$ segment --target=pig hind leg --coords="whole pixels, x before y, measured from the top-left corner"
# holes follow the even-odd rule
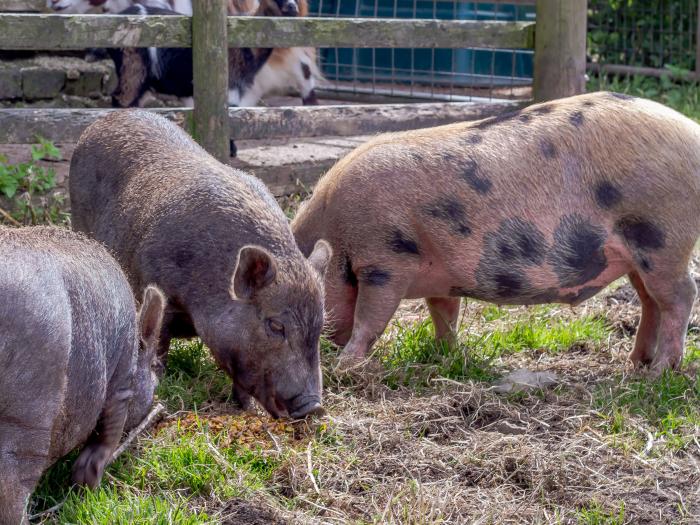
[[[435,335],[438,342],[445,342],[452,346],[456,344],[456,330],[460,307],[460,298],[456,297],[431,297],[425,299],[435,328]]]
[[[38,432],[23,426],[16,426],[3,422],[0,434],[0,524],[29,524],[26,513],[29,498],[37,484],[48,462],[48,452],[50,445],[50,431]],[[7,438],[8,433],[13,435],[18,439]],[[44,450],[44,455],[37,452]]]
[[[122,435],[127,414],[128,403],[132,395],[132,391],[127,389],[120,389],[108,396],[96,428],[78,457],[73,467],[73,481],[79,485],[86,485],[92,488],[96,488],[102,477],[105,468]]]
[[[660,373],[666,368],[677,368],[680,364],[683,354],[687,329],[692,307],[697,293],[697,289],[694,281],[687,271],[687,266],[678,272],[660,270],[647,274],[640,274],[643,287],[642,291],[637,287],[643,307],[643,316],[638,337],[642,336],[642,340],[636,343],[631,357],[638,363],[649,363],[655,373]],[[656,343],[655,353],[653,343],[654,339]],[[644,312],[646,308],[647,315],[645,320]]]
[[[650,365],[652,362],[656,353],[659,332],[660,310],[658,305],[654,299],[650,296],[639,273],[637,272],[631,272],[628,276],[631,283],[637,292],[641,303],[642,309],[641,318],[635,340],[634,348],[629,357],[635,365]]]

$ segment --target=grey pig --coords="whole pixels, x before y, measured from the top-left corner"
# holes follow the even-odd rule
[[[700,126],[676,112],[657,103],[614,93],[596,93],[531,106],[524,110],[479,121],[380,136],[352,151],[324,176],[291,225],[301,250],[308,253],[318,238],[328,239],[334,251],[326,279],[326,303],[336,343],[345,345],[340,367],[360,362],[385,327],[403,298],[426,298],[438,339],[453,340],[462,295],[501,304],[580,303],[626,273],[641,298],[642,316],[631,360],[636,364],[650,365],[655,373],[680,364],[696,286],[688,271],[689,258],[700,233]]]
[[[162,117],[141,110],[117,111],[97,120],[83,132],[72,159],[69,181],[73,226],[104,243],[115,255],[129,277],[134,292],[138,294],[147,283],[156,283],[168,299],[161,337],[160,355],[166,355],[171,338],[199,336],[212,352],[215,361],[233,378],[235,398],[245,407],[253,395],[274,418],[287,415],[295,418],[322,411],[319,341],[324,319],[322,277],[332,252],[325,241],[318,241],[307,260],[299,251],[284,213],[261,181],[218,162],[195,143],[182,129]]]
[[[0,226],[0,258],[3,270],[0,274],[0,441],[0,525],[27,523],[26,508],[28,500],[43,472],[58,459],[86,442],[73,467],[73,480],[80,485],[98,486],[106,464],[123,433],[143,420],[151,405],[157,380],[154,371],[158,338],[165,299],[156,287],[146,286],[138,319],[136,306],[129,284],[117,262],[97,243],[65,229],[40,227],[12,229]],[[139,335],[143,345],[139,351]]]

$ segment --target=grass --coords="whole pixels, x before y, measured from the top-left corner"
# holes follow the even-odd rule
[[[490,382],[500,376],[495,368],[496,361],[503,356],[527,350],[543,350],[550,353],[562,352],[578,343],[598,345],[609,337],[610,331],[604,318],[599,316],[586,316],[568,320],[558,319],[551,314],[553,307],[547,306],[532,308],[524,315],[504,325],[501,321],[508,316],[507,310],[488,305],[482,309],[481,316],[485,323],[476,330],[465,329],[461,332],[458,345],[452,347],[446,343],[435,341],[432,323],[428,320],[409,324],[398,322],[394,323],[392,337],[376,349],[381,361],[389,372],[386,378],[388,385],[393,388],[402,385],[428,384],[434,377],[443,377],[462,381],[467,380]]]
[[[640,378],[620,379],[611,384],[600,388],[594,395],[594,407],[606,416],[608,433],[614,436],[629,436],[634,439],[641,440],[640,429],[649,429],[654,440],[669,448],[677,450],[682,449],[690,444],[695,445],[694,441],[700,428],[700,375],[692,376],[666,371],[657,379]]]
[[[619,509],[612,511],[607,510],[596,501],[588,506],[581,508],[577,513],[577,517],[579,525],[623,525],[626,523],[625,516],[625,506],[624,502],[620,502]]]
[[[214,401],[224,402],[229,399],[231,391],[231,382],[224,372],[219,369],[210,357],[208,350],[200,340],[196,339],[191,341],[173,340],[169,353],[165,372],[161,380],[156,393],[169,410],[194,410],[206,403]]]

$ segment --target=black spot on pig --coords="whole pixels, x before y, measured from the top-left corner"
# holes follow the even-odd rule
[[[533,109],[532,112],[539,115],[543,115],[551,113],[555,107],[551,104],[549,104]]]
[[[517,218],[503,220],[497,232],[486,234],[484,239],[485,249],[484,253],[500,265],[509,265],[526,266],[539,265],[543,263],[547,247],[544,236],[533,223]]]
[[[544,157],[550,159],[556,157],[557,153],[557,149],[553,142],[548,139],[543,139],[540,144],[540,149]]]
[[[525,278],[513,272],[498,272],[493,277],[493,281],[495,285],[495,291],[497,296],[502,298],[517,297],[521,294],[527,282]]]
[[[391,278],[391,274],[387,271],[376,267],[370,266],[360,270],[359,275],[360,282],[367,285],[374,286],[383,286],[387,284]]]
[[[592,107],[596,104],[592,101],[585,101],[583,104],[584,107]]]
[[[475,145],[481,143],[483,140],[482,136],[477,133],[472,133],[466,138],[465,142],[469,145]]]
[[[301,68],[304,79],[308,80],[311,76],[311,72],[310,68],[307,64],[303,63],[302,62],[301,67]]]
[[[637,258],[637,262],[642,270],[645,272],[649,272],[653,270],[653,265],[650,260],[646,257],[642,256],[638,256]]]
[[[575,127],[579,127],[583,124],[584,120],[584,117],[583,112],[579,111],[575,111],[569,116],[569,120],[571,124]]]
[[[471,228],[468,223],[464,206],[460,202],[455,199],[450,197],[446,197],[437,201],[426,207],[425,211],[431,216],[448,223],[455,232],[463,236],[467,236],[471,234]]]
[[[474,292],[471,290],[464,287],[451,287],[449,292],[449,296],[454,297],[474,297]]]
[[[577,305],[586,300],[596,295],[603,287],[591,286],[585,286],[577,292],[573,292],[566,294],[560,298],[560,302],[572,305]]]
[[[518,120],[522,123],[526,124],[530,122],[532,118],[532,116],[528,113],[523,113],[519,115]]]
[[[388,244],[395,253],[402,254],[419,255],[419,250],[416,241],[405,235],[400,229],[395,229],[392,234]]]
[[[608,265],[603,249],[606,236],[604,228],[591,224],[588,220],[577,214],[563,216],[554,233],[554,243],[547,260],[559,278],[561,287],[571,287],[584,284],[601,274]]]
[[[629,101],[634,99],[634,97],[623,93],[613,92],[609,92],[609,95],[615,99]]]
[[[411,157],[416,161],[419,162],[423,160],[423,156],[419,153],[415,152],[410,152]]]
[[[609,181],[602,181],[597,184],[595,188],[595,198],[597,203],[601,208],[608,209],[612,208],[620,203],[622,199],[622,193],[618,187]]]
[[[480,170],[477,162],[473,159],[469,159],[462,173],[462,177],[469,185],[474,190],[481,194],[486,194],[490,192],[493,183],[487,178],[480,174]]]
[[[351,262],[348,256],[345,258],[344,279],[346,284],[353,287],[357,287],[358,283],[356,275],[353,271]]]
[[[530,222],[517,218],[503,220],[497,231],[488,233],[484,236],[483,254],[478,266],[475,277],[478,284],[476,297],[497,302],[507,301],[519,304],[530,304],[534,302],[532,297],[535,293],[526,277],[526,271],[528,267],[540,265],[544,262],[547,249],[546,241],[543,234]]]
[[[642,251],[651,250],[657,250],[665,247],[665,234],[660,228],[651,222],[641,217],[629,215],[621,218],[615,223],[615,231],[623,237],[631,247]]]

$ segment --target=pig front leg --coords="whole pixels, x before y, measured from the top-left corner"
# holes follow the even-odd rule
[[[121,437],[126,419],[128,404],[133,392],[127,389],[122,389],[117,391],[107,399],[96,428],[78,457],[73,467],[73,482],[79,485],[85,485],[91,488],[96,488],[99,484],[106,466]]]
[[[357,302],[355,307],[353,328],[351,338],[340,356],[339,369],[348,368],[364,360],[373,344],[381,335],[398,307],[401,300],[405,294],[406,286],[400,286],[393,282],[390,272],[370,268],[359,272],[358,279],[359,280]]]
[[[438,343],[444,342],[453,347],[457,342],[456,331],[461,302],[459,297],[431,297],[425,299],[435,328],[435,336]]]

